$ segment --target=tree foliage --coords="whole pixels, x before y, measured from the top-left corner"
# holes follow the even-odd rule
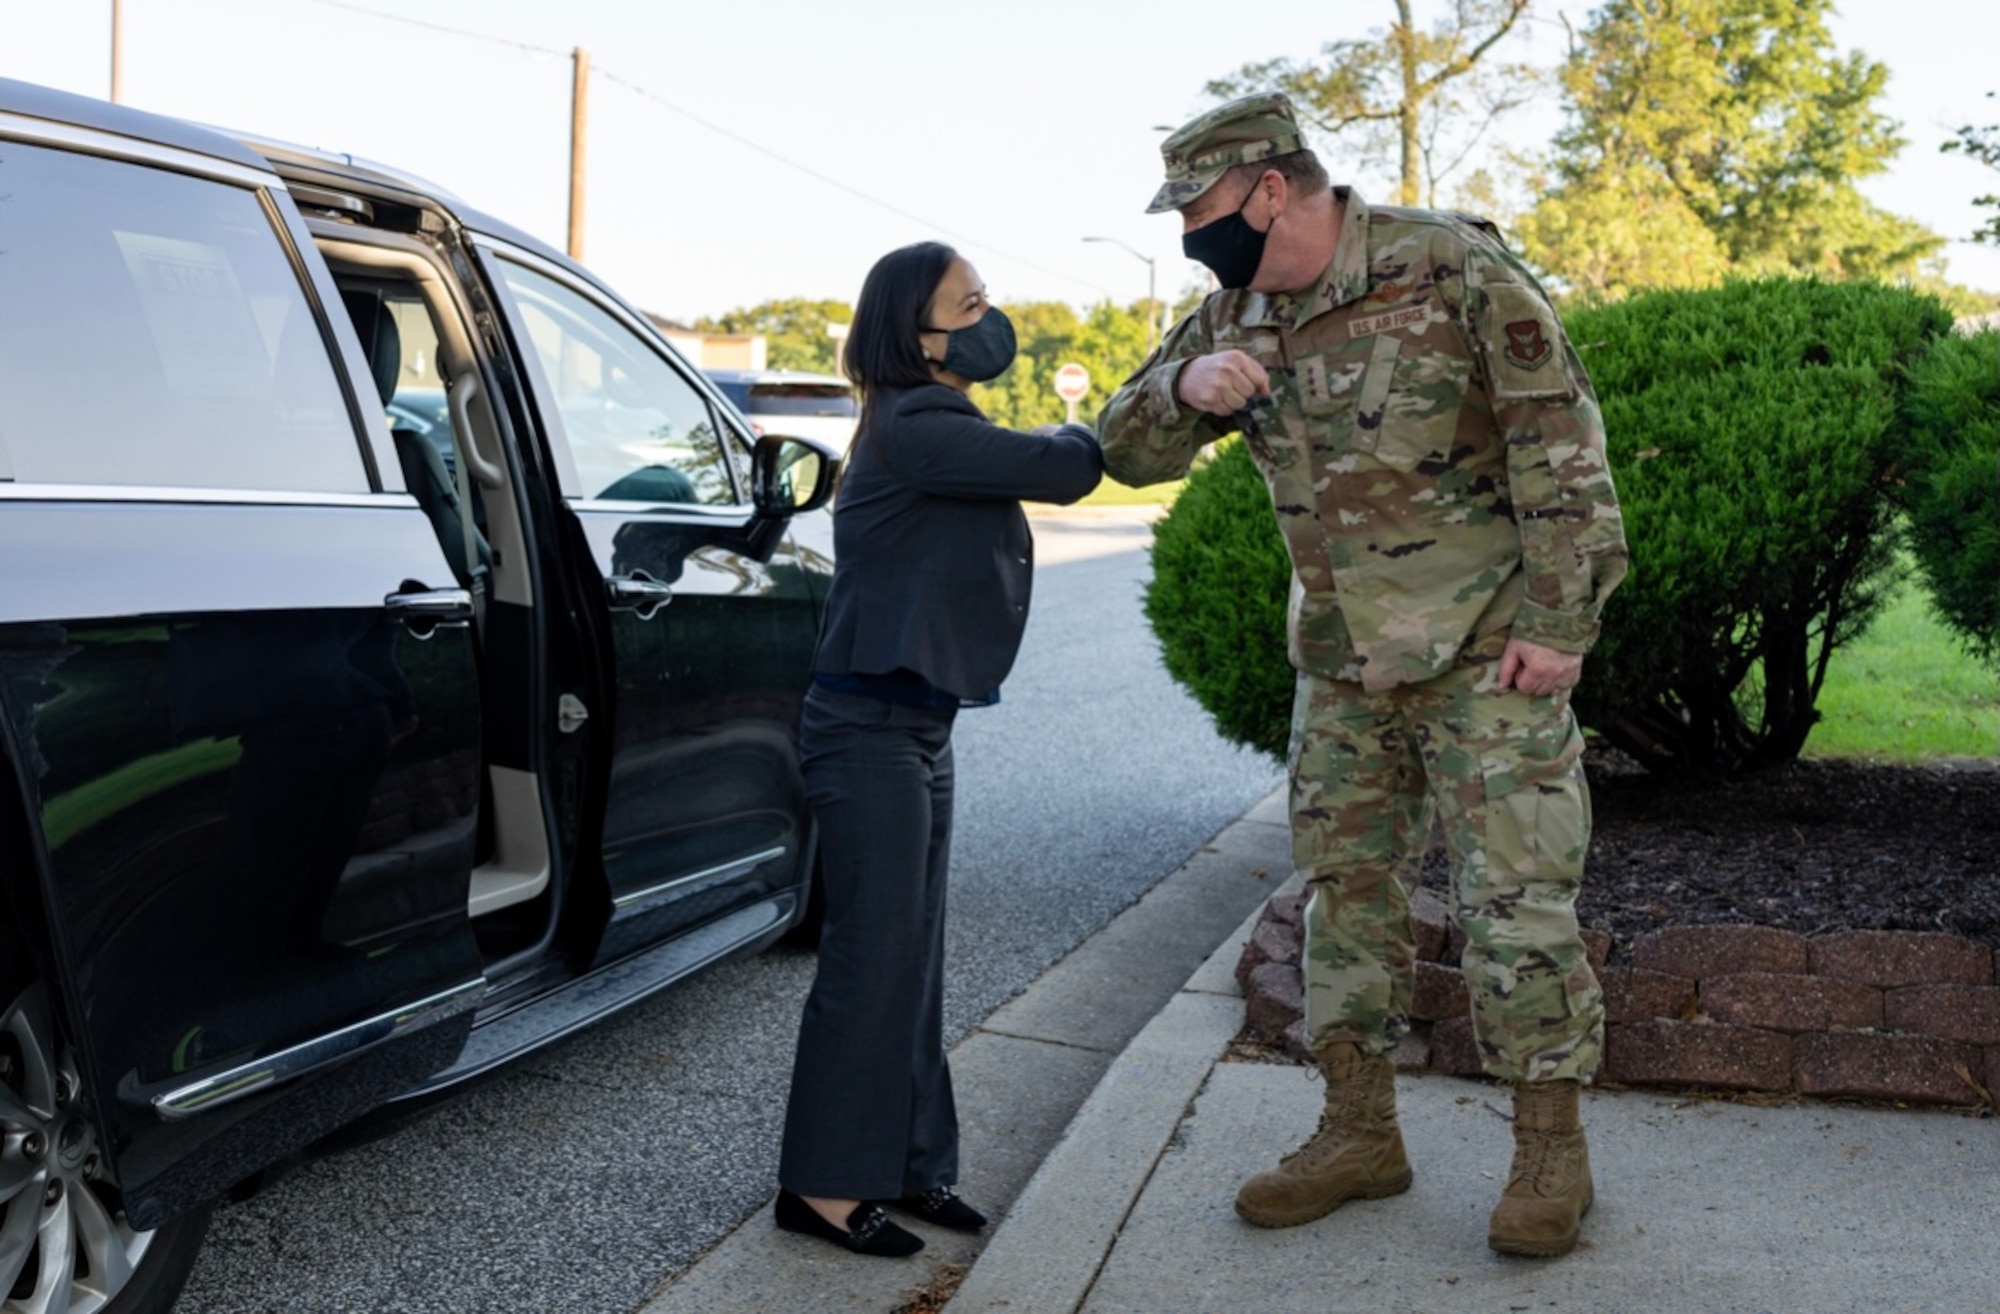
[[[1913,368],[1906,408],[1909,437],[1903,460],[1905,479],[1899,499],[1907,510],[1912,549],[1938,612],[1971,652],[1989,661],[2000,654],[2000,479],[1996,479],[1996,447],[2000,447],[2000,334],[1990,329],[1974,335],[1956,335],[1941,341]]]
[[[1002,307],[1014,321],[1020,351],[1015,364],[995,382],[974,387],[972,398],[994,422],[1017,430],[1064,421],[1067,405],[1053,391],[1054,372],[1064,363],[1081,363],[1091,375],[1091,392],[1079,406],[1079,420],[1089,423],[1119,385],[1145,361],[1148,339],[1147,303],[1142,300],[1122,307],[1105,300],[1081,316],[1066,302],[1009,303]]]
[[[1952,140],[1943,143],[1939,149],[1945,153],[1960,153],[1992,170],[2000,171],[2000,123],[1980,126],[1966,124],[1957,129]],[[2000,195],[1988,194],[1974,199],[1974,206],[1993,211],[1982,226],[1971,235],[1972,240],[1983,243],[2000,244]],[[1990,91],[1985,94],[1990,100],[1996,94]]]
[[[1608,0],[1575,39],[1560,74],[1569,108],[1540,200],[1521,224],[1524,252],[1568,290],[1591,299],[1614,299],[1640,289],[1709,286],[1727,277],[1814,272],[1828,278],[1908,277],[1943,248],[1942,237],[1866,201],[1854,181],[1881,172],[1904,144],[1895,123],[1874,108],[1889,74],[1859,52],[1838,53],[1828,28],[1831,0]]]
[[[1541,74],[1526,63],[1499,64],[1492,51],[1521,21],[1530,0],[1452,0],[1448,14],[1426,31],[1418,28],[1410,0],[1394,0],[1396,22],[1361,39],[1328,42],[1317,60],[1303,61],[1282,57],[1243,66],[1235,74],[1209,82],[1207,92],[1221,100],[1269,90],[1285,91],[1306,120],[1336,139],[1357,141],[1367,155],[1386,158],[1392,145],[1399,162],[1399,205],[1435,205],[1437,183],[1461,164],[1497,116],[1526,102],[1538,87]]]
[[[828,333],[828,326],[852,323],[853,307],[845,301],[780,298],[699,320],[694,327],[703,332],[764,335],[767,341],[767,361],[770,367],[837,375],[839,341]]]

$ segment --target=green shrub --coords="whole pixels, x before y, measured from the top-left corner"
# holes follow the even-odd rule
[[[1904,436],[1898,419],[1906,372],[1950,327],[1949,311],[1927,296],[1881,284],[1769,279],[1700,291],[1656,293],[1573,313],[1567,323],[1599,391],[1633,559],[1632,575],[1607,609],[1604,632],[1575,700],[1584,720],[1654,769],[1681,771],[1760,767],[1796,758],[1810,732],[1830,655],[1861,631],[1880,602],[1894,548],[1892,485]]]
[[[1907,370],[1950,330],[1949,312],[1928,297],[1878,284],[1772,279],[1698,291],[1661,292],[1570,314],[1569,326],[1602,400],[1633,562],[1632,573],[1612,601],[1576,702],[1585,721],[1654,769],[1683,771],[1759,766],[1795,758],[1807,739],[1830,653],[1860,632],[1880,600],[1893,553],[1895,504],[1884,494],[1896,477]],[[1191,476],[1172,514],[1160,524],[1147,609],[1171,672],[1212,713],[1224,735],[1277,754],[1284,752],[1292,677],[1283,652],[1282,613],[1289,571],[1263,484],[1245,450],[1234,446]]]
[[[1197,466],[1166,516],[1158,521],[1144,611],[1162,647],[1166,669],[1214,718],[1223,736],[1284,758],[1294,677],[1286,652],[1285,613],[1290,567],[1263,479],[1242,442],[1232,439],[1218,446],[1214,459]]]
[[[1953,335],[1939,341],[1913,368],[1905,410],[1909,421],[1901,499],[1907,513],[1912,546],[1938,614],[1974,655],[1990,660],[2000,653],[2000,469],[2000,332],[1988,330],[1972,336]]]

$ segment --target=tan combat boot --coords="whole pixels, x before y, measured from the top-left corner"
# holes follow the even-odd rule
[[[1348,1199],[1379,1199],[1406,1191],[1413,1179],[1395,1115],[1393,1066],[1387,1054],[1366,1058],[1353,1043],[1339,1043],[1319,1051],[1319,1065],[1326,1081],[1325,1106],[1315,1133],[1302,1147],[1284,1156],[1277,1168],[1255,1175],[1241,1186],[1234,1206],[1241,1217],[1260,1227],[1288,1227],[1323,1217]]]
[[[1497,1252],[1534,1257],[1555,1257],[1569,1253],[1577,1243],[1581,1217],[1593,1204],[1594,1192],[1587,1145],[1578,1114],[1579,1083],[1572,1080],[1519,1085],[1515,1090],[1515,1152],[1507,1185],[1489,1223],[1489,1246]]]

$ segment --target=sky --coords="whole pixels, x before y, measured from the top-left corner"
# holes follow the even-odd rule
[[[685,321],[783,296],[852,300],[874,258],[907,241],[941,237],[969,256],[998,300],[1137,301],[1153,279],[1161,297],[1175,298],[1200,272],[1181,255],[1177,219],[1142,213],[1158,180],[1160,137],[1206,105],[1204,83],[1256,60],[1312,57],[1327,41],[1364,36],[1394,15],[1389,0],[1228,6],[1209,0],[1013,0],[1005,5],[836,0],[124,0],[123,100],[131,106],[374,159],[420,175],[561,248],[566,229],[572,48],[591,54],[584,261],[641,306]],[[1958,239],[1980,224],[1970,198],[2000,188],[2000,177],[1937,149],[1958,123],[2000,121],[1993,53],[2000,45],[2000,6],[1971,0],[1846,0],[1834,22],[1835,41],[1886,63],[1892,74],[1883,104],[1910,142],[1888,173],[1862,184],[1870,199]],[[111,0],[0,0],[0,76],[107,97]],[[1560,15],[1581,24],[1589,4],[1536,0],[1534,21],[1509,46],[1509,58],[1553,65],[1564,49]],[[1552,94],[1501,123],[1489,145],[1528,152],[1545,147],[1561,116]],[[1946,251],[1953,280],[2000,293],[2000,250],[1956,240]],[[1338,147],[1322,151],[1335,178],[1386,199],[1391,170]],[[1442,6],[1417,0],[1420,22]]]

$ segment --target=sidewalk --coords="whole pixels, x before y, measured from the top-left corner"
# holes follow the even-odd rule
[[[991,1216],[1003,1217],[1112,1064],[1247,915],[1254,916],[1292,868],[1282,786],[1198,849],[1181,866],[960,1041],[950,1053],[961,1129],[961,1182],[967,1198]],[[754,1213],[699,1260],[656,1292],[639,1314],[765,1314],[778,1309],[888,1314],[909,1301],[914,1289],[951,1279],[994,1233],[971,1237],[901,1219],[926,1239],[927,1250],[910,1262],[890,1262],[847,1255],[833,1247],[777,1232],[767,1206]],[[1107,534],[1121,533],[1119,517],[1107,517]]]
[[[1511,1151],[1508,1093],[1493,1084],[1430,1075],[1398,1078],[1400,1112],[1417,1179],[1410,1193],[1382,1202],[1355,1202],[1312,1224],[1276,1232],[1250,1227],[1232,1213],[1233,1191],[1242,1176],[1272,1163],[1313,1129],[1321,1091],[1301,1068],[1222,1060],[1243,1013],[1231,971],[1254,914],[1122,1052],[997,1229],[949,1306],[950,1314],[1246,1311],[1312,1314],[1492,1314],[1496,1311],[1618,1311],[1633,1314],[1900,1314],[1996,1309],[2000,1287],[2000,1123],[1959,1114],[1802,1103],[1781,1107],[1692,1100],[1653,1092],[1585,1093],[1598,1196],[1577,1251],[1560,1261],[1506,1260],[1485,1248],[1485,1219],[1503,1184]]]

